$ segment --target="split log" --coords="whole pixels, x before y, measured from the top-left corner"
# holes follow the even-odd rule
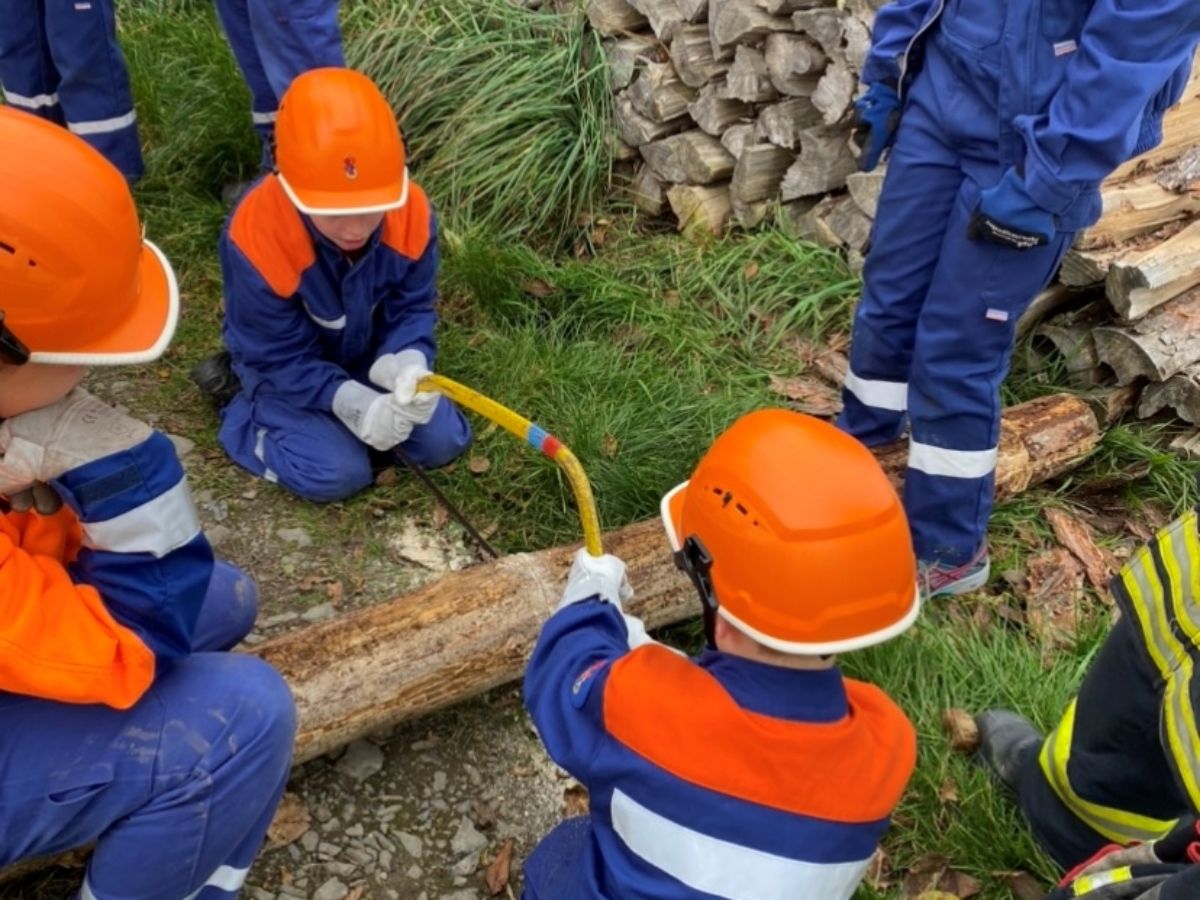
[[[630,195],[633,202],[640,211],[652,217],[661,216],[667,209],[666,188],[654,173],[649,166],[642,165],[637,173],[630,189]]]
[[[751,0],[709,0],[709,26],[714,55],[717,59],[730,59],[736,47],[754,42],[773,32],[786,32],[792,30],[792,22],[789,18],[773,16],[754,4]]]
[[[1093,330],[1098,321],[1102,321],[1103,313],[1098,303],[1076,313],[1056,319],[1038,326],[1034,331],[1034,340],[1031,346],[1033,352],[1045,357],[1047,364],[1057,362],[1065,369],[1069,382],[1076,387],[1089,388],[1101,385],[1104,380],[1094,342]]]
[[[558,603],[575,545],[504,557],[452,573],[395,599],[268,640],[250,651],[273,665],[286,678],[296,702],[299,722],[293,757],[298,764],[332,751],[355,740],[462,701],[520,678],[541,626]],[[1086,403],[1061,393],[1011,407],[1003,414],[995,483],[997,500],[1005,499],[1076,467],[1098,443],[1101,432]],[[605,550],[624,559],[635,594],[625,607],[653,630],[694,616],[698,607],[693,587],[675,566],[657,517],[604,534]],[[899,485],[908,459],[906,441],[874,451],[893,483]],[[25,861],[0,873],[0,883],[60,861],[62,856]]]
[[[626,34],[647,25],[647,20],[645,16],[624,0],[588,0],[587,9],[587,16],[593,28],[602,34],[611,36]]]
[[[796,159],[796,153],[766,142],[745,147],[737,160],[733,173],[731,190],[740,202],[747,203],[772,199],[778,195],[780,185],[785,173]]]
[[[626,94],[634,109],[643,116],[657,122],[669,122],[687,115],[688,105],[696,98],[696,91],[681,82],[671,63],[647,63],[637,75]]]
[[[1172,192],[1181,193],[1200,187],[1200,147],[1194,147],[1165,169],[1159,172],[1155,180],[1158,185]]]
[[[756,141],[756,136],[757,125],[748,123],[731,125],[725,130],[720,139],[723,146],[735,159],[740,158],[746,146],[753,145]]]
[[[724,231],[732,211],[729,184],[703,186],[695,185],[676,185],[668,190],[668,201],[678,221],[678,227],[680,231],[699,229],[718,235]]]
[[[731,191],[731,199],[732,219],[741,228],[749,230],[759,227],[769,216],[774,204],[768,201],[762,201],[746,202],[740,201],[735,193]]]
[[[701,129],[714,136],[719,136],[727,129],[738,122],[749,118],[752,114],[751,108],[741,101],[727,99],[720,96],[724,85],[719,81],[714,81],[701,89],[697,98],[688,107],[689,114]]]
[[[609,42],[605,45],[609,70],[609,78],[610,88],[614,91],[619,91],[629,86],[633,80],[639,66],[649,62],[664,62],[660,44],[650,36],[642,35],[633,35],[616,41]]]
[[[1100,248],[1089,250],[1073,247],[1064,257],[1058,276],[1059,280],[1067,286],[1080,288],[1101,285],[1105,282],[1112,264],[1126,252],[1124,248]]]
[[[878,165],[875,169],[869,172],[854,171],[846,177],[846,185],[850,195],[861,211],[871,219],[875,218],[886,172],[886,165]]]
[[[1021,338],[1030,333],[1039,324],[1050,315],[1057,312],[1080,295],[1061,283],[1056,283],[1050,285],[1036,296],[1018,320],[1016,328],[1016,337]]]
[[[843,42],[845,46],[845,58],[848,65],[853,72],[862,72],[871,43],[871,23],[857,16],[852,15],[845,18],[843,22]]]
[[[670,52],[671,60],[681,80],[687,85],[694,88],[701,88],[708,82],[727,71],[730,64],[715,59],[708,29],[705,25],[689,25],[678,30],[672,42]]]
[[[782,184],[782,198],[786,201],[842,188],[848,175],[857,170],[857,164],[850,150],[847,136],[843,129],[827,126],[818,126],[802,132],[799,157],[786,174]]]
[[[849,196],[842,196],[825,218],[829,230],[837,239],[842,248],[861,254],[867,246],[870,237],[872,222]]]
[[[734,173],[734,158],[722,145],[718,139],[698,129],[672,136],[643,146],[641,152],[650,168],[664,181],[675,183],[709,184],[717,181],[726,180]]]
[[[1148,418],[1165,409],[1171,409],[1176,416],[1193,425],[1200,424],[1200,363],[1194,363],[1186,369],[1172,376],[1164,382],[1148,385],[1143,392],[1137,410],[1138,418]]]
[[[1095,388],[1078,395],[1089,407],[1096,417],[1100,427],[1106,430],[1132,411],[1135,407],[1144,387],[1144,383],[1140,382],[1117,387],[1109,387]]]
[[[635,110],[629,98],[623,94],[617,96],[614,108],[614,122],[621,139],[632,146],[639,147],[652,141],[660,139],[685,128],[688,124],[686,117],[680,117],[669,122],[657,122],[642,115]]]
[[[1104,212],[1100,220],[1080,236],[1075,246],[1085,250],[1112,246],[1157,229],[1172,222],[1190,217],[1200,211],[1200,197],[1186,193],[1178,194],[1160,185],[1156,175],[1147,175],[1116,186],[1105,187],[1102,194]]]
[[[633,7],[646,16],[652,30],[657,37],[665,43],[670,43],[676,33],[685,23],[685,18],[676,0],[627,0]]]
[[[619,163],[628,162],[640,159],[640,155],[637,148],[626,143],[613,135],[611,139],[614,160]]]
[[[1118,385],[1127,385],[1140,378],[1159,383],[1200,360],[1200,287],[1156,308],[1140,320],[1125,326],[1109,325],[1095,328],[1093,333],[1097,356],[1100,362],[1110,367],[1116,375]]]
[[[690,23],[697,23],[707,21],[709,4],[708,0],[676,0],[683,18]]]
[[[778,94],[770,78],[763,53],[749,46],[741,45],[736,48],[734,61],[726,76],[726,82],[721,94],[725,99],[739,100],[750,103],[765,102],[777,99]]]
[[[1105,294],[1116,311],[1125,319],[1135,319],[1200,283],[1200,222],[1194,222],[1166,241],[1139,252],[1128,254],[1111,266],[1106,282]]]
[[[840,199],[831,195],[820,198],[809,197],[790,202],[783,205],[785,217],[782,226],[796,238],[830,248],[837,248],[841,241],[828,226],[828,217]]]
[[[802,133],[806,129],[820,124],[822,116],[812,103],[805,99],[794,98],[760,107],[754,129],[755,138],[760,141],[766,140],[780,147],[795,149],[799,146]]]
[[[796,12],[792,17],[792,23],[794,30],[811,36],[822,48],[826,56],[832,59],[842,59],[843,27],[844,15],[836,9],[823,8]]]
[[[1192,431],[1188,433],[1179,435],[1172,439],[1168,447],[1183,459],[1194,460],[1200,459],[1200,431]]]
[[[815,92],[827,64],[826,56],[818,45],[804,36],[780,32],[768,35],[765,44],[765,57],[770,79],[779,93],[786,96],[809,97]]]
[[[825,124],[833,125],[841,121],[849,111],[857,85],[857,78],[843,63],[835,62],[827,68],[811,98],[813,105],[823,114]]]
[[[789,15],[797,11],[824,6],[825,0],[754,0],[758,5],[768,12],[775,16]]]

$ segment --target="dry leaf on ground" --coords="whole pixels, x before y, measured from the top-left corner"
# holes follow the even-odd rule
[[[974,752],[978,748],[980,740],[978,728],[971,714],[965,710],[958,708],[947,708],[942,715],[942,725],[949,737],[951,747],[954,751],[966,754]]]
[[[267,832],[267,837],[271,848],[283,847],[298,840],[310,828],[310,817],[308,809],[296,794],[288,792],[284,794]]]
[[[842,408],[840,393],[834,388],[822,381],[807,376],[783,377],[772,375],[770,379],[771,390],[789,400],[797,410],[816,416],[825,417],[835,416]]]
[[[1042,900],[1045,894],[1045,890],[1033,876],[1023,871],[1000,873],[1000,876],[1008,886],[1016,900]]]
[[[532,297],[539,298],[543,298],[551,296],[554,292],[554,287],[549,283],[541,279],[532,278],[522,282],[521,287],[523,292]]]
[[[490,896],[500,895],[508,885],[514,842],[512,838],[507,838],[496,856],[487,866],[484,872],[485,883]]]
[[[484,456],[474,456],[469,459],[468,465],[469,471],[476,475],[485,473],[490,469],[491,465],[490,460]]]
[[[1084,567],[1088,580],[1095,589],[1106,596],[1108,581],[1118,567],[1115,559],[1110,552],[1097,546],[1090,527],[1083,521],[1064,510],[1057,508],[1046,508],[1045,515],[1052,528],[1057,539],[1062,546],[1073,554]]]
[[[947,805],[954,804],[958,804],[960,800],[956,783],[951,779],[947,778],[939,788],[937,795],[940,803]]]
[[[1025,595],[1028,625],[1038,638],[1045,655],[1054,649],[1075,646],[1083,602],[1083,569],[1072,554],[1061,547],[1042,551],[1027,562],[1028,585]]]
[[[972,877],[952,868],[949,860],[944,855],[931,853],[920,857],[907,871],[903,883],[901,896],[907,900],[966,900],[982,893],[982,883]]]

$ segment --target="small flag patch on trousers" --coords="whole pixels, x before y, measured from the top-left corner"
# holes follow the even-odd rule
[[[992,321],[1005,322],[1009,320],[1009,313],[1005,310],[990,308],[986,310],[985,318]]]

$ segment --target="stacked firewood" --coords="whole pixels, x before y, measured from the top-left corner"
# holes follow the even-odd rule
[[[1181,103],[1167,113],[1162,145],[1116,171],[1103,186],[1104,214],[1099,223],[1081,235],[1063,263],[1056,284],[1038,298],[1023,324],[1035,335],[1034,347],[1058,360],[1076,386],[1092,390],[1109,418],[1131,411],[1143,419],[1166,412],[1200,426],[1200,61]]]
[[[866,243],[871,218],[844,190],[858,178],[863,196],[876,189],[876,176],[858,176],[849,143],[851,108],[875,13],[883,0],[632,0],[588,0],[588,16],[594,27],[610,39],[606,40],[621,157],[638,163],[631,177],[634,200],[652,216],[672,211],[682,227],[699,226],[719,233],[732,222],[754,228],[782,204],[790,221],[807,237],[818,237],[858,254]]]

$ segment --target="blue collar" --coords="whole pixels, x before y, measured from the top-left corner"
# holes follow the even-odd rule
[[[694,662],[714,676],[740,706],[752,712],[781,719],[805,722],[830,723],[839,721],[847,715],[849,708],[842,674],[837,666],[822,670],[795,670],[766,664],[707,648]]]
[[[352,261],[344,251],[318,231],[313,224],[308,214],[301,213],[301,218],[317,249],[335,263],[343,263],[351,267],[356,264],[377,247],[381,239],[383,223],[374,230],[361,250],[357,251],[359,257]]]

